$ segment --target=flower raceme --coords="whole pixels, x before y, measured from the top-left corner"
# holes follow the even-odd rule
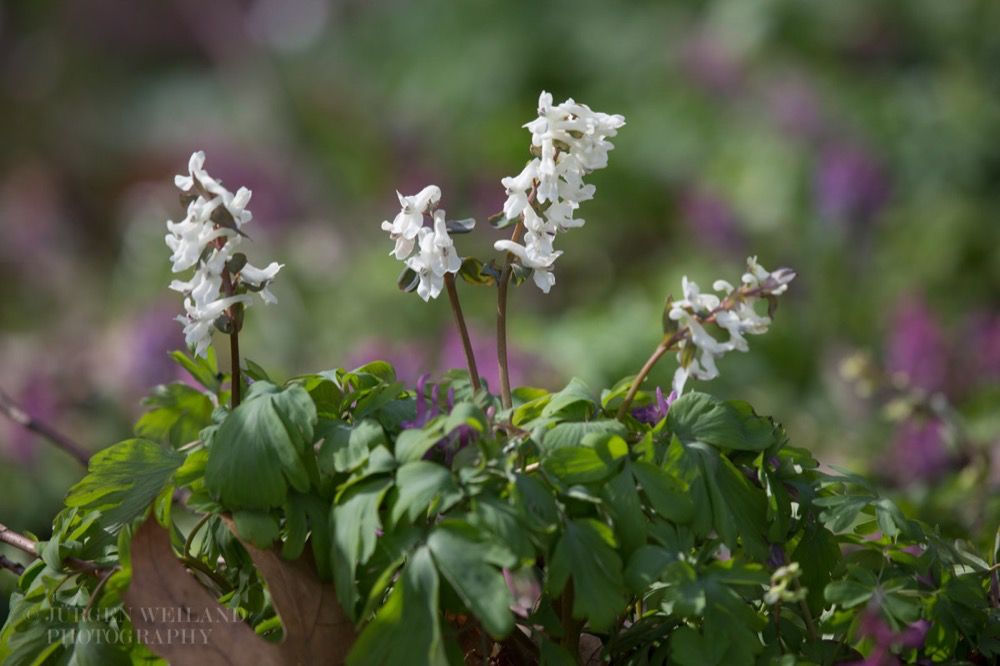
[[[397,243],[390,254],[405,263],[408,269],[414,272],[419,278],[417,293],[425,301],[438,297],[444,286],[444,276],[449,273],[456,274],[461,269],[462,260],[457,253],[448,231],[444,209],[436,209],[441,197],[441,191],[437,186],[429,185],[414,196],[405,196],[397,192],[402,209],[391,223],[387,221],[382,222],[382,230],[390,232],[390,239]],[[432,219],[432,228],[424,226],[425,215]],[[415,248],[417,253],[411,256]]]
[[[797,273],[785,267],[770,273],[758,264],[756,256],[747,259],[747,271],[742,277],[742,285],[736,288],[724,279],[713,282],[713,290],[725,294],[724,298],[700,291],[698,285],[684,276],[682,280],[683,299],[669,302],[668,318],[676,327],[679,336],[678,367],[675,373],[672,386],[674,392],[680,396],[689,377],[704,380],[713,379],[719,375],[716,361],[726,353],[735,350],[745,352],[749,349],[745,334],[759,335],[767,332],[771,319],[769,315],[760,315],[754,307],[762,298],[768,300],[773,311],[774,297],[785,292]],[[728,340],[721,341],[708,332],[705,326],[713,323],[728,334]]]
[[[204,170],[205,154],[199,151],[192,154],[188,167],[188,174],[175,176],[175,185],[182,191],[182,200],[187,206],[187,216],[180,222],[167,221],[166,245],[172,250],[172,271],[176,273],[195,268],[194,274],[188,281],[174,280],[169,287],[185,295],[184,305],[186,314],[176,318],[183,324],[186,343],[193,349],[196,356],[204,356],[210,343],[212,328],[239,330],[238,309],[250,306],[253,302],[247,291],[258,292],[265,303],[277,302],[268,287],[283,265],[273,262],[264,268],[258,268],[246,262],[246,256],[236,251],[244,234],[240,229],[253,218],[247,207],[251,197],[251,191],[241,186],[234,195]]]
[[[517,176],[504,178],[502,182],[508,196],[502,213],[508,221],[521,217],[526,232],[522,244],[513,239],[495,242],[495,249],[512,253],[524,267],[533,269],[534,283],[547,294],[556,281],[551,269],[561,253],[553,249],[553,241],[557,233],[584,225],[584,220],[573,218],[580,203],[593,198],[595,186],[584,184],[583,178],[592,171],[607,167],[608,153],[614,145],[609,141],[625,123],[622,115],[611,115],[592,111],[588,106],[576,103],[570,99],[556,106],[550,93],[542,92],[539,99],[538,118],[524,125],[532,134],[531,152],[536,155]]]

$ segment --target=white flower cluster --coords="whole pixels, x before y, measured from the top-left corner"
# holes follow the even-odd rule
[[[679,366],[674,376],[672,388],[680,396],[688,377],[704,380],[715,379],[719,374],[715,361],[731,350],[749,351],[745,334],[757,335],[766,333],[771,322],[770,317],[756,313],[755,305],[760,299],[783,294],[796,274],[792,269],[782,268],[770,273],[759,265],[755,256],[747,259],[747,271],[742,277],[742,286],[737,289],[724,279],[715,281],[713,289],[724,294],[724,298],[708,293],[701,293],[697,284],[684,276],[682,281],[683,299],[672,302],[668,317],[678,323],[679,330],[688,329],[689,335],[681,340],[678,355]],[[723,342],[717,339],[706,330],[705,325],[713,322],[729,334],[729,339]]]
[[[514,253],[525,267],[534,269],[533,277],[536,284],[546,294],[556,281],[550,269],[561,253],[552,249],[555,234],[583,225],[585,220],[572,217],[580,203],[593,198],[595,186],[584,184],[583,177],[592,171],[607,166],[608,152],[614,147],[607,139],[615,136],[618,129],[625,124],[623,116],[600,113],[570,99],[554,107],[551,93],[542,92],[539,99],[538,118],[524,125],[532,134],[532,152],[537,155],[519,175],[502,179],[508,198],[503,208],[507,220],[522,216],[525,229],[523,244],[508,240],[496,241],[495,249]],[[538,205],[537,209],[531,205],[533,195]]]
[[[438,297],[444,285],[444,276],[448,273],[458,273],[462,264],[447,230],[444,210],[435,210],[441,198],[441,191],[437,186],[429,185],[414,196],[405,196],[396,192],[402,208],[392,222],[383,221],[381,228],[390,233],[390,237],[397,244],[390,254],[402,261],[419,276],[418,295],[425,301]],[[424,215],[432,215],[433,228],[424,227]],[[417,254],[410,256],[416,246]]]
[[[204,171],[205,154],[198,150],[189,159],[188,174],[175,176],[175,183],[188,201],[187,216],[180,222],[167,221],[166,244],[172,251],[172,272],[181,272],[196,266],[195,274],[187,281],[173,280],[169,288],[184,293],[186,315],[176,317],[184,326],[186,343],[195,350],[195,356],[204,356],[209,345],[213,326],[217,319],[236,304],[251,305],[253,300],[246,293],[236,294],[236,287],[241,285],[258,292],[265,303],[277,302],[268,287],[282,266],[275,262],[261,269],[244,262],[242,254],[238,259],[242,264],[231,278],[229,294],[221,294],[228,262],[233,259],[242,237],[241,228],[253,218],[247,207],[252,193],[242,186],[234,195]]]

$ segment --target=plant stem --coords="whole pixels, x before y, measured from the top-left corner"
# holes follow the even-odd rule
[[[474,391],[478,392],[481,388],[480,380],[472,346],[458,296],[454,275],[446,272],[444,279],[453,313],[460,333],[470,375],[470,378]]]
[[[238,303],[229,308],[229,314],[233,327],[233,332],[229,334],[231,357],[231,409],[235,410],[240,405],[241,374],[240,369],[239,341],[238,336],[241,325],[234,316],[237,312],[236,308],[244,307]],[[233,296],[235,291],[232,279],[227,269],[222,271],[223,287],[227,297]]]
[[[497,325],[497,344],[498,366],[501,388],[501,398],[504,409],[512,408],[512,402],[508,366],[506,328],[507,295],[514,257],[513,253],[508,252],[505,261],[498,286]],[[517,242],[524,230],[523,222],[518,221],[511,238],[511,242]]]
[[[0,390],[0,411],[14,422],[46,439],[69,454],[86,467],[91,455],[81,446],[66,436],[55,430],[46,424],[33,418],[17,406],[7,394]]]
[[[16,575],[19,576],[23,574],[25,569],[24,566],[19,563],[13,561],[4,556],[0,555],[0,569],[5,569],[9,570]]]
[[[231,362],[231,408],[236,409],[240,403],[241,377],[238,332],[235,331],[230,334]]]
[[[682,340],[688,335],[688,329],[685,327],[670,337],[663,340],[656,348],[633,381],[629,391],[624,400],[616,416],[617,420],[621,421],[628,412],[628,409],[637,394],[642,383],[660,358],[675,345]]]
[[[35,558],[39,558],[39,554],[36,552],[35,547],[36,542],[28,537],[13,531],[6,527],[4,524],[0,523],[0,543],[5,543],[19,549]],[[78,573],[86,573],[100,579],[107,570],[91,563],[72,557],[67,557],[63,561]]]

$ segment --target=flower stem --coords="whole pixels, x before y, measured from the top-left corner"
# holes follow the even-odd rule
[[[621,421],[628,412],[629,407],[637,394],[642,383],[655,365],[663,355],[688,335],[689,330],[685,327],[670,337],[663,340],[656,348],[633,381],[629,391],[624,400],[616,416],[617,420]]]
[[[512,402],[508,366],[506,330],[506,319],[507,295],[514,257],[513,253],[508,252],[503,267],[498,285],[497,328],[497,350],[499,375],[501,386],[501,397],[503,408],[508,409],[512,407]],[[523,223],[519,221],[515,227],[511,240],[517,243],[524,229]]]
[[[238,303],[230,307],[228,313],[233,326],[233,332],[229,334],[230,340],[231,362],[231,409],[235,410],[240,405],[241,374],[240,369],[239,341],[238,336],[241,325],[236,316],[237,308],[241,308],[242,304]],[[233,296],[235,291],[232,279],[227,269],[222,271],[223,288],[227,297]]]
[[[241,377],[238,332],[235,331],[230,334],[231,362],[231,408],[236,409],[240,403]]]
[[[472,346],[458,296],[454,275],[446,272],[444,279],[453,313],[460,333],[469,371],[473,389],[478,392],[481,388],[480,380]]]

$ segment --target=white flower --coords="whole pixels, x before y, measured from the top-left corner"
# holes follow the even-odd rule
[[[523,245],[509,240],[503,240],[495,242],[494,246],[496,250],[510,252],[520,259],[523,266],[533,269],[533,279],[535,283],[544,293],[548,293],[550,289],[555,283],[555,277],[549,270],[555,261],[562,253],[561,251],[554,251],[552,243],[554,232],[538,231],[528,231],[525,236]]]
[[[185,340],[198,356],[204,356],[210,341],[212,330],[217,319],[237,304],[249,307],[253,301],[248,294],[222,295],[227,262],[232,259],[241,241],[240,228],[252,219],[252,214],[246,208],[251,198],[251,191],[241,186],[234,195],[204,170],[205,154],[199,150],[190,157],[187,174],[175,176],[175,185],[191,196],[185,219],[176,223],[168,220],[166,242],[171,251],[172,272],[179,272],[195,267],[195,274],[188,281],[174,280],[169,287],[186,295],[184,302],[186,315],[176,318],[184,324]],[[267,287],[282,266],[273,262],[266,268],[261,270],[247,263],[237,275],[231,277],[230,289],[235,290],[242,282],[259,291],[264,303],[277,302]],[[217,224],[212,217],[221,205],[233,220]]]
[[[796,272],[788,268],[780,268],[773,272],[769,272],[757,263],[757,256],[747,258],[747,272],[741,277],[744,285],[753,289],[759,288],[766,294],[779,295],[787,291],[788,285],[796,276]]]
[[[397,191],[397,195],[401,206],[401,210],[391,223],[384,221],[380,227],[385,231],[389,231],[391,239],[396,241],[396,246],[390,254],[401,260],[405,260],[413,250],[420,230],[423,226],[423,217],[439,203],[441,196],[441,191],[437,186],[431,185],[426,187],[417,194],[412,196],[405,196]]]
[[[461,269],[462,261],[455,250],[453,242],[447,231],[444,210],[437,210],[434,214],[434,229],[422,227],[417,236],[419,251],[416,255],[406,259],[406,265],[419,275],[418,294],[425,301],[438,297],[444,285],[444,275],[448,273],[456,273]]]
[[[551,269],[554,260],[561,254],[552,250],[552,240],[556,233],[585,225],[584,220],[573,218],[580,203],[594,197],[595,187],[583,181],[588,172],[607,166],[607,153],[614,147],[607,139],[616,135],[618,129],[624,125],[624,117],[595,112],[571,99],[554,106],[552,95],[544,91],[539,95],[537,118],[524,125],[532,134],[533,153],[537,156],[517,176],[501,179],[508,197],[504,205],[504,216],[509,220],[521,215],[526,232],[524,245],[509,241],[501,241],[495,244],[496,249],[513,253],[525,267],[533,268],[535,284],[546,294],[556,281]],[[538,206],[537,210],[528,202],[533,188]]]
[[[743,285],[737,290],[726,280],[716,280],[713,284],[714,290],[725,294],[724,300],[713,294],[702,294],[696,284],[685,276],[682,281],[683,298],[672,303],[667,317],[678,323],[678,330],[687,334],[680,341],[677,357],[679,364],[673,380],[673,389],[680,395],[689,376],[705,380],[719,376],[716,361],[726,353],[735,350],[745,352],[749,349],[745,334],[757,335],[766,333],[771,322],[770,317],[758,314],[755,307],[763,296],[780,294],[787,290],[788,283],[796,276],[792,269],[780,269],[770,274],[758,264],[755,256],[747,260],[748,272],[742,277]],[[713,336],[705,327],[712,322],[729,335],[728,340],[722,341]],[[694,346],[694,354],[687,350]]]
[[[268,304],[277,302],[277,300],[268,288],[283,265],[276,262],[271,262],[266,268],[262,269],[257,268],[247,262],[239,271],[239,278],[240,282],[245,283],[259,289],[259,293],[263,301]]]
[[[537,176],[539,160],[535,159],[528,163],[518,176],[503,178],[501,182],[506,189],[508,198],[504,205],[504,212],[507,220],[513,219],[520,215],[529,205],[528,197]]]

